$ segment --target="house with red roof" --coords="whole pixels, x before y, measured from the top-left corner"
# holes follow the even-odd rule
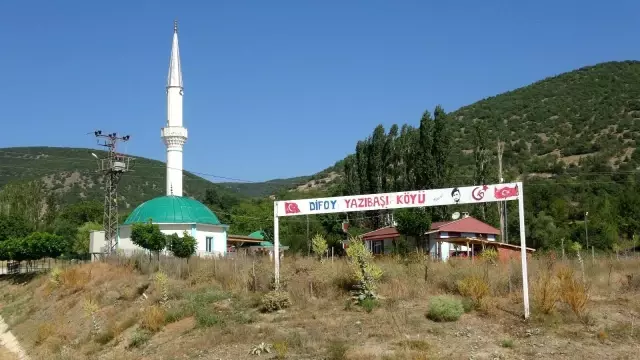
[[[407,239],[411,245],[428,252],[433,258],[445,261],[451,257],[472,257],[478,255],[487,248],[492,248],[497,250],[500,259],[504,260],[520,256],[520,246],[502,243],[496,241],[500,231],[494,227],[466,214],[460,218],[454,220],[439,222],[434,222],[421,243],[417,243],[414,239]],[[375,255],[387,254],[392,252],[398,241],[402,236],[392,225],[363,234],[362,238],[369,250]],[[531,253],[535,249],[527,248],[527,253]]]

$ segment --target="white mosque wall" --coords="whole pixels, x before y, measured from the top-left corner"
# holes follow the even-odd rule
[[[226,253],[227,245],[227,237],[226,228],[221,226],[186,224],[158,224],[162,233],[167,235],[176,234],[182,236],[185,231],[196,239],[196,255],[200,256],[223,255]],[[145,251],[142,248],[134,244],[131,239],[131,225],[120,226],[118,240],[118,250],[123,252],[128,255],[132,254],[138,251]],[[209,240],[211,244],[210,248],[206,247]]]
[[[197,228],[196,238],[197,242],[197,252],[199,255],[216,254],[225,254],[227,250],[227,237],[226,228],[221,226],[205,225],[198,225]],[[207,242],[211,242],[210,250],[208,249]]]

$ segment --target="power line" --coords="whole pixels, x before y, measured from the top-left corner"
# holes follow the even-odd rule
[[[64,157],[49,155],[42,158],[30,158],[20,157],[2,156],[6,158],[29,161],[56,161],[52,158],[63,160],[91,161],[91,158]],[[204,177],[234,181],[241,183],[264,183],[256,181],[225,176],[202,172],[185,170],[183,171]],[[640,174],[640,171],[636,170],[630,171],[619,171],[597,172],[579,172],[574,176],[586,176],[611,175]],[[136,169],[142,168],[161,169],[174,169],[161,163],[157,165],[136,165]],[[6,153],[28,156],[38,156],[38,154],[11,152],[0,150],[0,154]],[[473,178],[473,175],[456,175],[450,179],[466,179]],[[0,167],[21,168],[14,165],[0,165]],[[22,167],[27,169],[42,170],[41,168]],[[559,174],[555,176],[572,176],[572,174]],[[532,176],[533,179],[538,177]],[[145,178],[149,178],[148,176],[144,176]]]
[[[53,159],[66,160],[75,160],[87,162],[94,161],[89,156],[90,152],[86,158],[70,157],[64,156],[46,155],[46,157],[38,158],[13,157],[9,156],[2,156],[2,158],[8,158],[29,161],[56,161]],[[185,170],[183,171],[196,175],[197,175],[220,179],[245,183],[261,183],[256,181],[225,176],[202,172]],[[166,169],[176,169],[178,168],[168,167],[160,161],[156,160],[162,164],[155,165],[136,165],[135,169],[143,168]],[[21,153],[4,151],[0,150],[0,154],[12,154],[30,156],[38,156],[38,154]],[[150,159],[146,159],[144,160],[154,161]]]

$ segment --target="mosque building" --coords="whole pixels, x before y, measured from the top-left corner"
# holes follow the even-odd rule
[[[127,253],[142,249],[131,241],[131,229],[133,224],[151,222],[158,225],[161,231],[167,235],[176,233],[181,237],[185,231],[197,240],[196,255],[200,256],[215,255],[224,255],[227,251],[227,244],[228,238],[227,231],[229,226],[221,223],[216,215],[206,206],[195,199],[183,196],[183,147],[188,137],[187,129],[183,125],[183,97],[184,93],[179,50],[177,21],[174,25],[172,46],[166,90],[167,98],[167,119],[166,126],[161,129],[161,137],[166,145],[167,157],[166,180],[166,195],[149,200],[138,206],[118,229],[117,250]]]

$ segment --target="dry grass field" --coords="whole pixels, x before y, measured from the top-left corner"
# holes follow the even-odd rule
[[[272,263],[262,257],[216,260],[191,259],[188,264],[164,257],[159,265],[143,257],[59,268],[37,276],[5,277],[0,280],[0,312],[32,359],[254,359],[567,359],[637,359],[640,352],[640,259],[636,257],[557,260],[554,256],[539,256],[529,261],[532,317],[524,322],[519,263],[497,263],[485,260],[451,260],[446,263],[427,262],[421,255],[416,254],[403,259],[391,257],[375,260],[384,273],[378,283],[379,300],[355,305],[346,289],[352,282],[346,259],[319,261],[311,258],[284,257],[282,268],[282,288],[288,293],[291,303],[287,309],[266,313],[261,310],[261,300],[272,286]],[[441,304],[448,313],[460,312],[447,320],[433,315]],[[261,355],[249,354],[262,349],[270,351]]]

